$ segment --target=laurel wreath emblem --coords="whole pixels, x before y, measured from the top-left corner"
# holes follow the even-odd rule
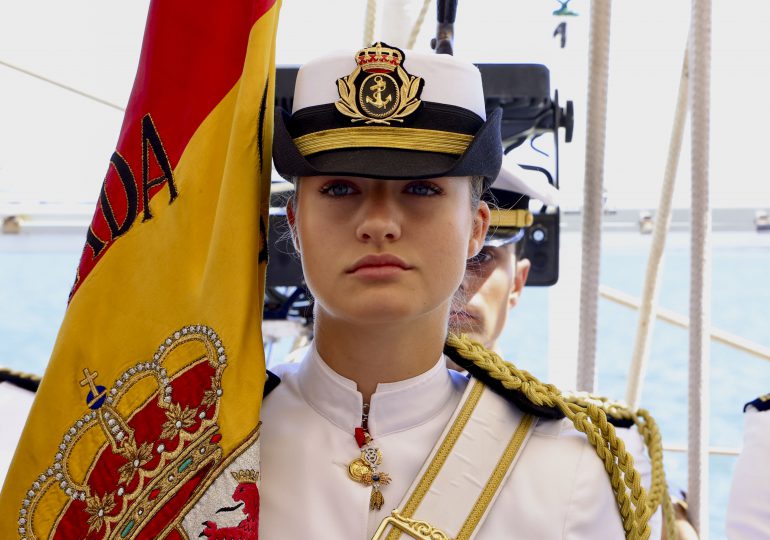
[[[383,118],[372,118],[364,115],[359,109],[356,100],[357,89],[355,81],[361,71],[360,65],[349,75],[337,80],[340,99],[335,102],[335,106],[340,113],[351,118],[353,123],[361,121],[367,124],[379,124],[390,125],[390,121],[403,122],[404,118],[415,112],[421,104],[421,100],[417,96],[420,90],[422,78],[408,74],[401,66],[396,66],[396,72],[401,82],[399,91],[400,95],[400,103],[391,116]]]

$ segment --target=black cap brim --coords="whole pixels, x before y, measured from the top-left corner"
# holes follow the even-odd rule
[[[498,175],[502,160],[502,149],[500,139],[500,125],[502,113],[500,109],[494,110],[478,130],[465,152],[459,156],[432,152],[387,148],[347,148],[317,153],[306,157],[300,153],[287,127],[291,115],[279,107],[276,111],[273,147],[273,158],[275,167],[279,174],[286,179],[305,176],[356,176],[380,179],[420,179],[450,176],[483,176],[489,186]]]

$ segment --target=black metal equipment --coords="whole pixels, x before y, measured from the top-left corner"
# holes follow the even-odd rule
[[[481,64],[477,66],[481,70],[487,112],[499,106],[503,111],[501,132],[505,153],[510,152],[528,140],[532,141],[549,132],[554,136],[553,174],[545,168],[519,163],[523,168],[540,172],[545,175],[549,182],[558,188],[560,179],[559,156],[559,128],[565,128],[565,142],[571,142],[574,128],[574,111],[572,102],[567,100],[565,108],[559,105],[558,90],[551,99],[549,70],[546,66],[535,64]],[[558,282],[559,268],[559,209],[543,206],[539,212],[533,212],[535,221],[524,237],[523,256],[531,260],[532,265],[526,286],[549,286]]]
[[[531,262],[530,272],[526,284],[528,286],[548,286],[553,285],[558,281],[559,269],[559,230],[560,214],[555,210],[554,212],[542,212],[534,214],[534,223],[528,228],[522,241],[524,242],[522,257],[527,259]]]
[[[437,30],[436,37],[431,40],[431,47],[438,54],[446,54],[453,55],[454,28],[454,24],[456,17],[458,0],[437,0]]]

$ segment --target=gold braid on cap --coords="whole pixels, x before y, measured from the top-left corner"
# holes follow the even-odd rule
[[[492,209],[490,217],[490,227],[515,228],[525,228],[530,226],[534,223],[534,218],[532,214],[529,210],[521,209],[508,210],[504,209]]]
[[[461,365],[470,363],[500,385],[506,391],[518,393],[536,407],[555,409],[569,419],[578,431],[583,432],[601,460],[609,477],[623,524],[626,538],[630,540],[647,540],[651,533],[649,522],[651,515],[647,492],[641,484],[641,474],[633,467],[633,458],[615,432],[614,426],[608,422],[606,414],[601,408],[590,402],[583,405],[569,402],[555,386],[543,383],[529,373],[516,367],[467,337],[448,334],[445,351],[451,358]]]
[[[465,152],[473,139],[473,135],[429,129],[413,128],[401,128],[397,129],[375,126],[337,128],[314,132],[294,138],[294,142],[301,155],[306,156],[326,151],[347,148],[387,148],[411,150],[459,155]]]

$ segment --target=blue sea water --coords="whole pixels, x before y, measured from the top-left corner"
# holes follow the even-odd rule
[[[0,237],[0,337],[0,364],[22,371],[43,373],[65,309],[81,247],[81,238],[61,235],[40,241],[18,237]],[[770,346],[770,289],[767,285],[767,271],[770,266],[770,236],[751,233],[715,233],[713,239],[711,309],[712,326]],[[740,448],[742,442],[742,404],[770,390],[770,362],[720,344],[711,345],[710,436],[712,446]],[[659,421],[665,444],[687,444],[687,405],[688,339],[686,331],[660,322],[656,323],[641,405]],[[517,308],[512,312],[500,344],[505,356],[541,378],[547,378],[548,339],[558,339],[558,329],[548,329],[548,288],[527,288]],[[624,397],[637,320],[636,312],[602,299],[599,305],[598,349],[597,354],[599,393],[614,397]],[[636,296],[642,291],[650,238],[629,233],[611,233],[603,235],[600,283]],[[689,238],[683,233],[669,235],[661,283],[660,306],[687,315],[689,295]],[[710,495],[711,537],[724,538],[724,517],[735,457],[713,456],[710,462],[711,488]],[[668,480],[673,488],[687,486],[686,454],[667,452],[665,457]],[[579,241],[576,235],[564,235],[562,241]],[[562,273],[577,270],[562,264]]]

